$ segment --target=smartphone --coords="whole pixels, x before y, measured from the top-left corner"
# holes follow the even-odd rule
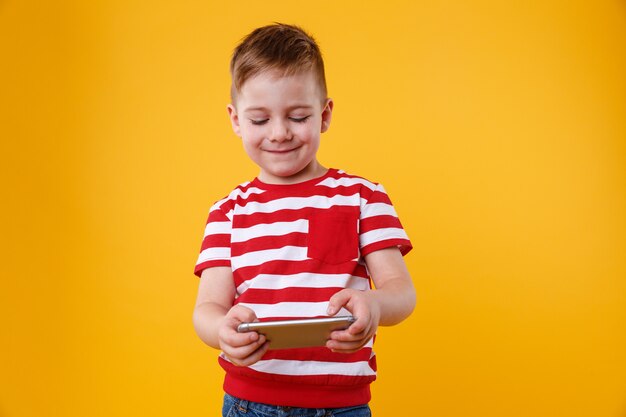
[[[324,346],[329,338],[332,331],[347,329],[356,319],[352,316],[341,316],[337,317],[316,318],[244,323],[238,326],[238,332],[244,332],[255,331],[266,336],[270,343],[269,349],[281,349]]]

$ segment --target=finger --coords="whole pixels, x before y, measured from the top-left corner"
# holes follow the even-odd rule
[[[371,316],[369,310],[366,308],[361,308],[357,306],[352,312],[353,316],[357,319],[344,331],[353,335],[357,335],[368,331],[371,326]]]
[[[331,351],[341,353],[352,353],[357,351],[364,347],[367,343],[368,339],[358,339],[360,340],[342,342],[334,340],[328,341],[326,347],[330,349]]]
[[[250,356],[268,341],[265,338],[265,336],[261,335],[258,339],[252,343],[237,346],[233,345],[225,344],[221,347],[223,352],[232,360],[240,361]]]
[[[239,322],[254,322],[257,318],[255,312],[249,308],[242,306],[236,306],[230,310],[228,316],[233,319]]]
[[[221,330],[220,328],[219,338],[223,341],[230,345],[235,346],[240,346],[249,344],[258,340],[259,334],[253,331],[249,332],[243,332],[241,333],[237,331],[237,328],[241,322],[232,317],[225,320],[225,324]]]
[[[326,346],[333,351],[344,352],[344,353],[357,351],[367,344],[373,338],[373,332],[369,330],[372,328],[368,326],[368,330],[355,335],[347,331],[339,331],[331,333],[331,339],[328,341]]]
[[[259,361],[265,354],[269,348],[269,342],[265,341],[262,345],[258,346],[255,350],[248,355],[242,358],[236,358],[230,360],[238,366],[249,366]]]
[[[330,336],[330,340],[333,340],[339,342],[349,342],[361,340],[365,340],[370,339],[372,335],[371,329],[368,325],[368,328],[358,333],[353,333],[349,330],[338,331],[332,332]]]
[[[329,303],[327,310],[327,314],[330,316],[337,314],[343,306],[347,304],[351,298],[351,290],[345,289],[340,291],[335,294],[330,298]]]
[[[253,331],[249,332],[241,333],[236,332],[229,329],[224,331],[220,336],[220,340],[230,346],[235,347],[239,347],[248,345],[259,341],[260,337],[259,333]]]

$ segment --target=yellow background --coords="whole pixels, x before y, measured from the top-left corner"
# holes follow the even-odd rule
[[[406,259],[420,298],[414,315],[400,326],[381,329],[377,345],[380,370],[372,404],[375,416],[553,417],[626,417],[626,4],[622,1],[384,1],[371,6],[361,1],[282,2],[152,1],[30,1],[0,0],[0,109],[2,220],[0,311],[0,416],[217,416],[220,410],[222,373],[216,362],[217,352],[201,344],[190,323],[197,282],[192,274],[209,205],[257,172],[243,152],[227,121],[229,55],[239,39],[255,27],[277,21],[300,24],[315,35],[325,55],[329,90],[336,103],[332,127],[323,137],[320,162],[384,183],[416,248]]]

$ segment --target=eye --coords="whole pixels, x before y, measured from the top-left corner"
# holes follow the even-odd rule
[[[262,119],[260,120],[250,119],[250,122],[254,125],[264,125],[270,119]]]
[[[297,123],[303,123],[311,116],[306,116],[304,117],[298,118],[294,117],[290,117],[290,121],[291,120]]]

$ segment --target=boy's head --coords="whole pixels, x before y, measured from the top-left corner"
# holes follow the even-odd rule
[[[328,129],[334,102],[327,97],[322,58],[318,47],[310,36],[297,27],[279,24],[258,28],[245,38],[235,51],[231,62],[232,84],[232,102],[227,108],[234,132],[241,137],[244,148],[249,157],[260,167],[259,180],[271,183],[296,183],[320,176],[326,171],[317,161],[316,155],[320,141],[320,134]]]
[[[320,50],[314,39],[303,30],[296,26],[277,23],[256,29],[247,36],[243,40],[234,51],[230,65],[231,79],[232,77],[231,94],[232,103],[236,102],[237,96],[245,82],[251,78],[264,72],[270,72],[286,76],[312,71],[317,80],[322,102],[327,98],[327,90],[325,76],[324,65]]]

